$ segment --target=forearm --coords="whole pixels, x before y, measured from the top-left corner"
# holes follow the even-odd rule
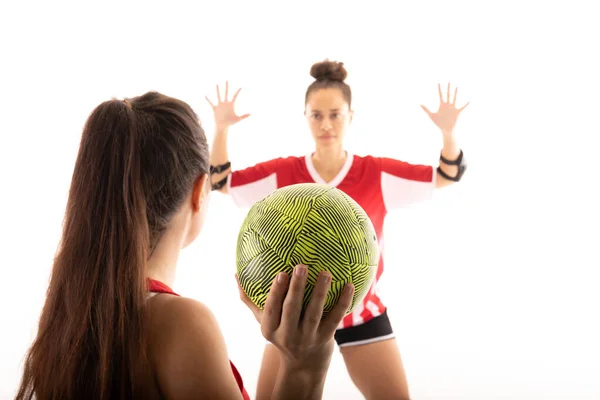
[[[272,395],[272,399],[277,400],[318,400],[322,399],[324,386],[326,378],[327,368],[319,371],[309,370],[296,370],[292,368],[287,368],[282,365],[278,375]]]
[[[456,160],[459,156],[461,151],[453,135],[443,135],[443,146],[441,154],[445,159],[450,160]],[[458,173],[458,166],[444,164],[440,159],[439,165],[440,169],[445,173],[451,177],[455,177]],[[439,188],[450,185],[454,182],[444,178],[439,174],[437,174],[436,181],[436,187]]]
[[[227,148],[227,140],[228,132],[227,128],[223,129],[217,128],[213,141],[210,157],[210,165],[216,167],[227,163],[229,159]],[[231,172],[231,168],[219,173],[215,173],[211,175],[211,184],[215,184],[225,178]],[[227,193],[227,185],[218,190],[223,193]]]

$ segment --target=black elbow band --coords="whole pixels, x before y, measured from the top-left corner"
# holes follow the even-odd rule
[[[227,183],[228,177],[226,177],[221,180],[217,182],[212,184],[211,189],[214,190],[218,190],[225,186]]]
[[[444,157],[440,154],[440,161],[447,165],[458,166],[458,171],[455,177],[451,177],[446,173],[438,166],[437,171],[442,177],[448,180],[455,182],[459,182],[466,171],[467,165],[464,159],[463,153],[462,148],[459,155],[456,160],[449,160]]]
[[[211,175],[215,173],[221,173],[225,171],[231,167],[231,163],[229,161],[225,163],[220,165],[214,166],[211,165],[210,168],[210,173]]]

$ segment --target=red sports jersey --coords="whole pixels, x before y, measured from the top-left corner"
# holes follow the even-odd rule
[[[150,293],[165,293],[177,296],[180,296],[173,291],[170,287],[163,283],[159,281],[151,279],[148,279],[148,285]],[[231,368],[239,388],[243,396],[243,400],[250,400],[249,396],[243,385],[243,381],[238,371],[232,362],[230,361]]]
[[[354,312],[343,319],[340,329],[359,325],[383,313],[385,309],[377,290],[377,283],[383,273],[383,229],[385,217],[389,210],[430,199],[434,190],[436,169],[431,166],[416,165],[394,159],[368,156],[364,157],[348,154],[344,165],[338,175],[331,182],[325,182],[318,174],[313,164],[311,155],[300,157],[277,158],[242,170],[232,172],[228,177],[227,188],[235,203],[241,207],[248,207],[265,197],[276,189],[290,185],[302,183],[314,183],[327,184],[343,191],[357,202],[366,212],[374,225],[381,251],[375,282],[361,305]]]

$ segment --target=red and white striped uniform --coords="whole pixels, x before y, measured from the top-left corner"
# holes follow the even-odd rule
[[[343,319],[340,328],[346,328],[359,325],[382,314],[386,309],[378,294],[377,284],[383,272],[383,227],[387,211],[414,203],[430,199],[435,187],[435,169],[431,166],[413,164],[389,158],[368,156],[364,157],[348,154],[344,165],[338,175],[331,182],[325,182],[318,174],[312,162],[312,156],[279,158],[264,162],[242,170],[232,172],[228,177],[227,188],[236,205],[243,207],[249,207],[275,190],[289,185],[303,183],[314,183],[327,184],[343,191],[361,205],[370,218],[376,231],[381,250],[381,254],[374,284],[361,305],[354,312]]]

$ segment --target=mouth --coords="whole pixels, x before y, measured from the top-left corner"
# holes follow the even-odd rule
[[[333,135],[323,135],[318,137],[320,138],[318,139],[323,140],[330,140],[335,138],[335,136]]]

